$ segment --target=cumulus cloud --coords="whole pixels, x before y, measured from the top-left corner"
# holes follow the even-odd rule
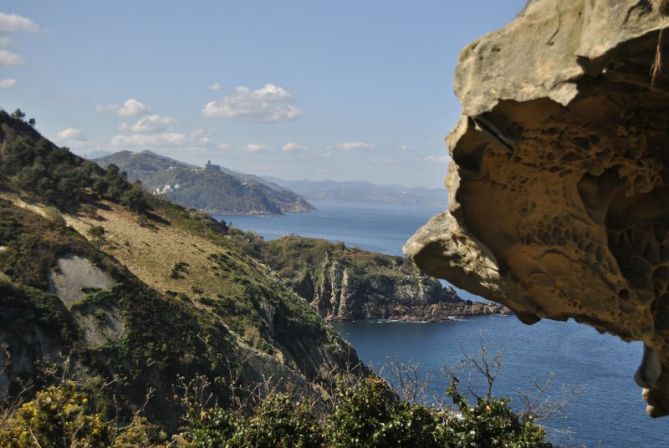
[[[0,88],[7,88],[14,87],[17,83],[18,82],[14,79],[8,78],[10,79],[0,79]]]
[[[285,152],[293,153],[298,152],[305,152],[309,151],[309,147],[300,144],[294,143],[291,142],[284,145],[283,144],[282,150]]]
[[[302,110],[294,104],[296,99],[292,93],[281,87],[271,84],[267,84],[261,88],[254,90],[244,86],[235,87],[232,92],[226,95],[222,99],[208,102],[201,111],[204,118],[220,118],[235,119],[256,122],[277,122],[295,119],[302,115]]]
[[[194,128],[190,133],[190,137],[195,144],[207,146],[211,143],[212,132],[201,128]]]
[[[104,104],[100,104],[96,105],[96,112],[115,112],[118,108],[119,107],[115,104],[111,103],[106,103]]]
[[[117,114],[121,116],[133,116],[142,113],[147,112],[151,109],[140,101],[134,98],[130,98],[117,110]]]
[[[347,142],[339,143],[328,148],[328,150],[333,151],[364,151],[373,150],[377,147],[375,143],[364,142],[354,141],[352,142]]]
[[[71,140],[77,137],[81,134],[81,130],[76,128],[67,128],[62,130],[57,133],[57,137],[58,139],[63,141],[67,140]]]
[[[119,129],[124,132],[147,133],[155,132],[164,130],[171,126],[176,121],[170,117],[161,116],[157,114],[152,114],[141,118],[133,124],[123,123],[119,124]]]
[[[178,132],[160,132],[162,133],[148,134],[140,134],[118,135],[114,136],[111,140],[111,145],[117,147],[125,147],[129,146],[134,147],[145,147],[168,146],[172,146],[183,145],[187,140],[186,135]]]
[[[5,50],[0,50],[0,66],[12,66],[19,65],[25,63],[25,59],[21,56],[15,53]]]
[[[0,12],[0,33],[19,32],[35,32],[40,30],[39,26],[29,18],[14,14],[9,14]]]
[[[253,153],[261,153],[270,151],[270,148],[264,145],[258,144],[247,144],[244,148],[245,153],[246,152]]]
[[[213,82],[208,88],[209,90],[214,91],[219,91],[223,89],[223,85],[218,82]]]

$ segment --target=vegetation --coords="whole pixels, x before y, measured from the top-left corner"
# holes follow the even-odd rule
[[[0,138],[3,142],[0,158],[0,184],[31,194],[48,203],[66,209],[77,209],[86,198],[104,198],[123,203],[135,211],[142,211],[147,207],[140,187],[128,184],[117,167],[109,166],[106,171],[91,161],[84,160],[74,155],[65,147],[58,147],[43,137],[32,128],[32,124],[23,122],[25,114],[19,110],[10,117],[5,111],[0,111]]]
[[[339,377],[335,382],[331,401],[325,411],[317,412],[316,402],[291,392],[268,391],[251,412],[241,408],[227,409],[206,403],[204,389],[191,388],[181,399],[186,409],[180,430],[173,434],[168,445],[186,448],[290,448],[294,447],[309,448],[331,447],[335,448],[414,448],[549,448],[544,431],[531,418],[523,419],[511,411],[505,399],[481,399],[472,407],[458,390],[458,380],[454,379],[447,393],[456,405],[455,409],[446,408],[436,409],[400,400],[384,381],[373,375],[352,384]],[[109,419],[95,410],[86,394],[77,389],[76,383],[66,382],[39,391],[34,399],[23,404],[0,427],[0,445],[7,448],[40,447],[162,447],[168,444],[168,436],[139,413],[133,415],[127,423],[118,419]]]

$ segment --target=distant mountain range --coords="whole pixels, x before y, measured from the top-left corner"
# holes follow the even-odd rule
[[[321,181],[299,180],[287,180],[271,177],[264,177],[264,179],[280,186],[291,190],[301,195],[307,200],[312,201],[339,203],[362,203],[407,206],[446,208],[448,202],[446,188],[441,188],[432,189],[420,187],[409,187],[393,184],[380,185],[362,181],[341,182],[329,180]]]
[[[164,196],[168,199],[183,206],[220,214],[263,215],[274,215],[286,213],[297,213],[315,210],[303,197],[285,188],[254,176],[235,172],[210,163],[201,167],[182,162],[148,151],[138,152],[123,151],[108,155],[94,160],[103,167],[114,164],[127,173],[129,182],[141,181],[145,188],[155,194]]]

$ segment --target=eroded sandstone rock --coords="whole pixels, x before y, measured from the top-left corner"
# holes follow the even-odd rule
[[[650,416],[669,415],[669,67],[657,55],[669,55],[669,10],[666,0],[534,0],[507,26],[464,48],[459,59],[454,89],[463,104],[463,117],[447,139],[452,158],[446,183],[450,191],[450,209],[432,219],[405,245],[405,250],[426,273],[448,279],[453,284],[509,306],[524,323],[533,323],[544,317],[560,320],[572,318],[629,341],[641,340],[647,348],[635,380],[643,387]]]

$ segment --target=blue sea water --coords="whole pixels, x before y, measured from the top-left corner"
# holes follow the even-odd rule
[[[580,394],[571,400],[564,410],[564,416],[543,421],[553,442],[566,446],[609,447],[669,447],[669,418],[653,420],[646,416],[640,390],[632,379],[643,349],[639,343],[628,344],[613,336],[601,335],[591,328],[574,322],[556,322],[544,320],[532,326],[523,325],[515,317],[485,316],[443,323],[355,322],[338,323],[334,327],[353,344],[362,360],[387,375],[390,362],[398,361],[418,364],[421,373],[430,376],[429,396],[441,397],[448,383],[442,369],[456,366],[462,358],[462,353],[476,354],[482,337],[490,353],[501,352],[502,368],[495,385],[495,395],[512,397],[512,405],[518,405],[518,391],[528,389],[537,382],[542,383],[550,375],[554,375],[553,398],[559,397],[561,386],[580,388]],[[348,245],[400,256],[402,246],[408,237],[438,210],[322,204],[316,203],[317,212],[274,217],[224,216],[219,217],[242,229],[255,231],[269,240],[289,233],[344,242]],[[474,298],[463,291],[463,297]]]

